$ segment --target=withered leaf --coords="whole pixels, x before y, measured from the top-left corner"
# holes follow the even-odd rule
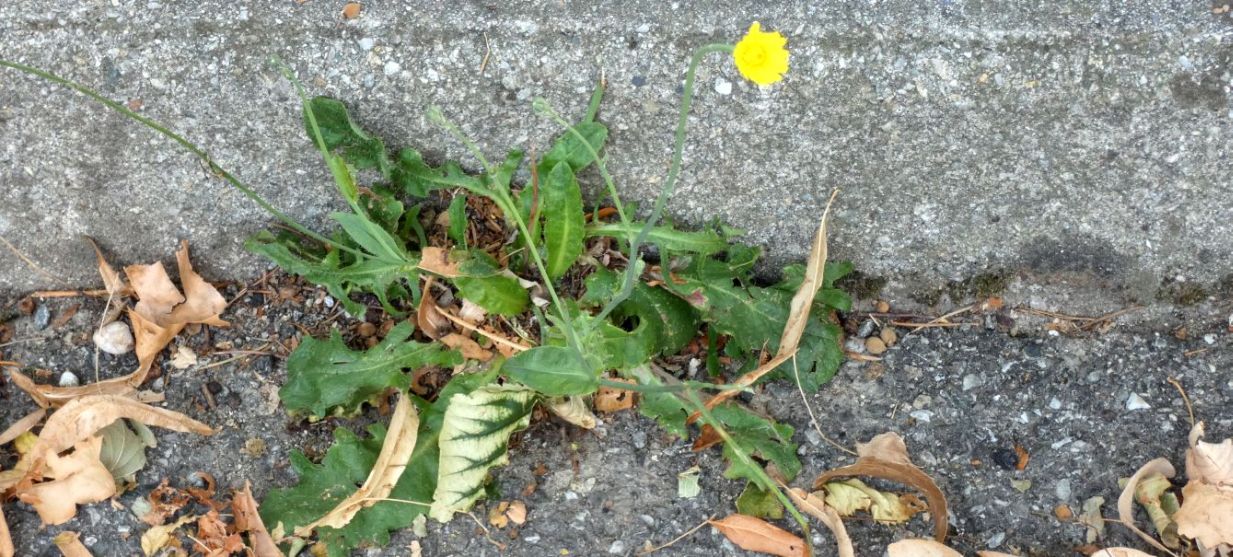
[[[244,489],[235,491],[232,501],[233,512],[237,531],[249,533],[249,545],[256,557],[283,557],[264,524],[258,512],[258,506],[251,492],[251,484],[246,480]]]
[[[1133,508],[1135,493],[1138,486],[1142,479],[1150,475],[1157,474],[1169,479],[1175,475],[1175,471],[1169,460],[1162,458],[1158,458],[1147,463],[1132,475],[1118,498],[1117,507],[1121,522],[1147,543],[1167,553],[1172,553],[1169,549],[1147,533],[1138,528],[1135,522]]]
[[[214,431],[210,427],[177,412],[151,406],[123,396],[107,395],[87,395],[68,402],[49,417],[39,436],[38,440],[31,454],[37,459],[60,453],[77,443],[88,438],[118,419],[125,418],[151,426],[204,435],[212,435]]]
[[[16,492],[20,500],[33,506],[44,524],[55,525],[66,522],[75,516],[77,505],[101,501],[115,495],[116,487],[111,474],[99,460],[102,441],[101,437],[90,437],[75,443],[73,452],[65,457],[51,452],[44,459],[43,471],[37,474],[51,480],[27,486],[19,486]]]
[[[64,557],[92,557],[91,552],[81,543],[78,533],[70,531],[65,531],[60,533],[53,538],[53,542],[57,547]]]
[[[484,362],[491,360],[494,355],[493,352],[482,347],[478,343],[467,336],[459,333],[451,333],[437,339],[443,344],[460,352],[464,358]]]
[[[799,509],[816,518],[826,526],[832,533],[836,540],[839,557],[855,557],[854,546],[838,513],[827,505],[822,497],[814,493],[809,493],[798,487],[787,490],[788,497]]]
[[[807,544],[799,537],[758,518],[739,514],[733,514],[721,519],[708,522],[737,546],[750,551],[765,553],[781,557],[809,557],[810,551]]]
[[[29,431],[45,417],[46,413],[46,408],[40,408],[29,414],[14,422],[0,434],[0,445],[6,444],[12,441],[25,432]]]
[[[909,539],[899,541],[889,545],[886,550],[887,557],[963,557],[962,553],[948,547],[934,540],[920,539]]]
[[[8,525],[7,520],[3,512],[2,506],[0,506],[0,557],[14,557],[15,551]]]

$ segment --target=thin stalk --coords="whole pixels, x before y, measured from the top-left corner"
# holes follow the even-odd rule
[[[580,141],[589,155],[591,155],[604,182],[609,195],[622,223],[628,226],[632,224],[626,213],[617,191],[614,180],[608,170],[605,160],[583,135],[571,124],[563,118],[544,99],[537,99],[537,105],[542,113],[557,124],[565,128],[567,132]]]
[[[697,49],[694,53],[687,71],[677,126],[675,131],[673,153],[667,178],[656,200],[650,216],[638,234],[630,243],[630,263],[627,267],[621,290],[605,305],[597,315],[597,322],[601,321],[630,296],[642,267],[636,263],[640,262],[639,249],[662,216],[668,198],[673,194],[682,163],[684,145],[688,123],[688,116],[694,94],[696,70],[706,56],[713,53],[731,53],[734,47],[729,44],[710,44]]]
[[[335,242],[305,227],[273,206],[255,191],[243,183],[216,162],[205,150],[159,123],[134,111],[88,87],[47,71],[12,61],[0,59],[0,67],[6,67],[26,73],[74,90],[129,118],[134,120],[159,133],[178,144],[206,164],[210,172],[222,178],[268,213],[297,232],[318,242],[362,256],[361,252]]]

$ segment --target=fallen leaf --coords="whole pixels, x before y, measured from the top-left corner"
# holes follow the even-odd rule
[[[449,278],[455,278],[461,276],[458,263],[449,260],[449,251],[443,248],[430,246],[422,249],[419,268],[440,277]]]
[[[505,513],[509,520],[515,524],[520,525],[525,524],[527,513],[526,504],[521,501],[511,501],[508,509]]]
[[[1173,517],[1178,527],[1178,534],[1199,542],[1205,557],[1217,554],[1226,555],[1233,552],[1233,439],[1226,439],[1220,444],[1208,443],[1200,440],[1204,434],[1204,427],[1201,421],[1192,430],[1189,437],[1190,446],[1186,455],[1186,469],[1189,480],[1182,490],[1183,505]]]
[[[294,535],[307,538],[316,527],[344,528],[359,511],[384,499],[390,494],[410,459],[415,447],[419,424],[418,415],[409,395],[400,392],[382,448],[363,485],[324,516],[313,522],[296,528]]]
[[[235,527],[238,532],[246,532],[249,536],[249,545],[256,557],[283,557],[264,524],[258,512],[258,506],[251,492],[250,482],[246,481],[244,489],[235,491],[232,500],[232,506],[235,519]]]
[[[150,510],[139,517],[142,521],[151,526],[158,526],[164,524],[167,518],[174,514],[190,502],[189,495],[180,490],[169,486],[169,480],[165,479],[146,497]]]
[[[198,360],[196,353],[190,348],[181,344],[176,349],[171,360],[171,364],[175,369],[182,370],[187,369],[197,364]]]
[[[934,540],[922,539],[907,539],[890,544],[886,549],[886,557],[962,557],[962,553],[954,550]]]
[[[787,490],[789,497],[797,507],[819,520],[831,531],[836,540],[839,557],[855,557],[854,547],[840,516],[835,510],[826,505],[822,497],[815,493],[808,493],[798,487]]]
[[[14,422],[0,434],[0,445],[6,444],[14,440],[19,436],[29,431],[45,417],[46,413],[46,408],[40,408],[31,413]]]
[[[1167,490],[1173,487],[1171,481],[1159,473],[1149,475],[1141,479],[1135,490],[1135,500],[1146,511],[1159,539],[1167,548],[1176,549],[1180,547],[1180,541],[1178,537],[1177,526],[1172,517],[1180,507],[1175,495]]]
[[[1233,487],[1233,439],[1226,439],[1218,444],[1209,443],[1200,440],[1204,435],[1204,424],[1200,421],[1192,430],[1189,436],[1190,447],[1186,455],[1186,465],[1187,475],[1190,481],[1196,481],[1220,487]]]
[[[1131,476],[1119,497],[1117,503],[1119,518],[1124,525],[1146,542],[1156,548],[1170,554],[1170,550],[1154,538],[1137,527],[1134,517],[1133,507],[1136,490],[1142,479],[1151,475],[1159,475],[1169,479],[1175,475],[1175,471],[1168,459],[1158,458],[1145,464]],[[1080,518],[1080,522],[1089,526],[1089,532],[1088,539],[1089,543],[1095,541],[1091,528],[1096,528],[1098,534],[1103,534],[1103,520],[1099,520],[1098,527],[1096,522],[1100,517],[1098,504],[1095,508],[1095,515],[1093,516],[1089,507],[1090,500],[1084,503],[1084,511]],[[1100,499],[1101,504],[1104,500],[1096,496],[1092,499]]]
[[[127,294],[128,287],[119,273],[108,263],[94,239],[86,236],[86,239],[91,245],[96,253],[98,269],[106,290],[111,298],[118,298]]]
[[[194,515],[187,515],[179,519],[174,523],[152,527],[141,535],[140,543],[143,553],[148,557],[153,555],[168,544],[171,541],[173,532],[185,524],[195,521],[198,517]]]
[[[1091,557],[1153,557],[1149,554],[1135,549],[1118,547],[1119,548],[1109,548],[1100,550],[1093,553]]]
[[[464,358],[485,362],[491,360],[494,356],[493,352],[482,347],[478,343],[467,336],[459,333],[451,333],[437,339],[443,344],[460,352]]]
[[[1085,535],[1088,543],[1092,543],[1104,536],[1105,521],[1102,515],[1101,508],[1105,501],[1103,497],[1095,496],[1084,501],[1082,505],[1082,511],[1078,519],[1078,523],[1088,526]],[[1119,509],[1121,505],[1119,499]]]
[[[227,524],[223,522],[221,516],[217,510],[210,510],[206,514],[199,516],[196,522],[197,526],[197,531],[194,537],[194,545],[199,548],[204,549],[203,554],[219,556],[232,555],[242,551],[245,547],[241,535],[236,532],[229,532]]]
[[[699,482],[701,470],[700,467],[696,465],[678,474],[678,497],[687,499],[696,497],[700,494],[701,490]]]
[[[926,498],[930,514],[934,522],[934,537],[939,542],[944,542],[948,532],[948,511],[945,497],[932,478],[911,463],[904,441],[898,434],[888,432],[876,436],[867,443],[857,444],[858,460],[853,464],[823,473],[814,481],[813,490],[819,490],[832,480],[843,477],[858,476],[868,476],[903,483],[923,492]]]
[[[628,390],[605,386],[600,386],[594,397],[594,406],[597,411],[606,413],[610,413],[629,409],[634,406],[636,398],[635,392]],[[633,384],[633,381],[621,379],[616,379],[615,381]]]
[[[76,443],[71,454],[64,456],[53,453],[47,454],[37,475],[51,480],[17,488],[16,494],[20,500],[33,506],[44,524],[59,525],[75,517],[77,505],[97,502],[108,498],[116,493],[116,486],[111,474],[98,459],[102,441],[101,437],[90,437]]]
[[[163,400],[163,394],[146,391],[137,391],[132,382],[138,372],[136,371],[129,375],[80,386],[67,387],[39,384],[24,374],[14,370],[9,373],[14,384],[31,396],[35,403],[44,408],[61,406],[72,400],[90,395],[113,395],[136,399],[143,402],[159,402]]]
[[[570,423],[584,429],[594,429],[598,422],[596,417],[587,406],[583,398],[579,396],[568,396],[550,399],[545,401],[545,405],[553,414]]]
[[[1023,471],[1028,465],[1030,458],[1030,454],[1023,446],[1016,442],[1014,445],[1014,450],[1017,457],[1017,461],[1015,467],[1016,471]]]
[[[839,481],[829,482],[822,486],[822,490],[825,494],[825,504],[842,516],[849,517],[853,516],[859,511],[869,512],[876,521],[882,523],[904,523],[924,509],[913,505],[897,494],[876,490],[858,479],[848,479]]]
[[[139,368],[129,379],[130,384],[137,386],[144,381],[156,357],[186,325],[196,323],[224,327],[229,324],[219,317],[228,304],[218,291],[195,272],[190,262],[187,242],[183,242],[176,254],[183,294],[174,286],[161,262],[147,265],[133,265],[126,267],[124,271],[139,302],[128,312],[132,323]]]
[[[91,552],[81,543],[78,533],[70,531],[64,531],[53,537],[53,542],[57,547],[64,557],[92,557]]]
[[[349,2],[344,7],[342,11],[342,16],[346,19],[350,20],[359,17],[361,11],[362,5],[356,2]]]
[[[488,312],[482,307],[467,299],[463,299],[461,307],[459,311],[459,317],[464,320],[472,324],[477,324],[485,321]]]
[[[781,557],[806,557],[810,555],[808,547],[801,538],[760,519],[740,514],[732,514],[720,520],[707,521],[737,546],[750,551],[765,553]]]
[[[56,319],[52,321],[51,326],[54,330],[60,328],[67,324],[70,319],[76,315],[80,308],[80,304],[75,304],[57,315]]]
[[[99,435],[103,440],[100,459],[106,469],[110,472],[117,483],[134,480],[135,473],[146,465],[145,448],[156,446],[156,442],[151,431],[139,423],[130,423],[120,418],[99,431]]]
[[[7,519],[4,515],[2,507],[0,505],[0,557],[14,557],[15,550],[7,522]]]
[[[451,329],[451,321],[442,314],[431,289],[435,281],[435,277],[428,277],[425,281],[422,297],[416,313],[416,324],[423,334],[434,340],[441,338],[444,332]]]
[[[509,522],[509,518],[505,515],[509,507],[509,502],[505,501],[501,501],[490,509],[488,515],[489,524],[499,529],[505,528]]]
[[[88,438],[118,419],[125,418],[144,424],[183,432],[211,435],[215,432],[208,426],[177,412],[150,406],[126,397],[110,395],[88,395],[70,401],[50,416],[40,433],[38,441],[31,453],[35,459],[44,458],[64,451],[75,444]]]

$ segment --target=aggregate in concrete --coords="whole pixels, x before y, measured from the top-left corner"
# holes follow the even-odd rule
[[[422,115],[437,104],[493,157],[512,147],[543,151],[557,127],[530,111],[531,98],[544,97],[566,115],[580,114],[598,78],[609,84],[601,119],[611,127],[610,162],[622,192],[642,202],[652,199],[665,172],[685,61],[693,48],[711,41],[734,41],[754,19],[789,36],[793,67],[783,83],[763,90],[741,79],[730,62],[717,56],[702,66],[682,182],[669,210],[675,218],[697,226],[716,219],[740,228],[781,260],[801,257],[830,189],[841,188],[832,241],[833,253],[906,295],[992,271],[1107,292],[1111,304],[1169,299],[1179,283],[1198,299],[1216,294],[1215,283],[1230,276],[1229,214],[1233,214],[1229,145],[1233,143],[1230,91],[1233,21],[1219,2],[1156,0],[1133,2],[1010,2],[974,0],[799,3],[691,2],[368,2],[354,21],[341,18],[342,1],[281,2],[88,0],[11,0],[0,5],[0,55],[80,80],[185,134],[289,214],[317,227],[338,204],[324,168],[299,129],[296,98],[270,58],[285,59],[311,90],[348,101],[361,123],[397,145],[419,148],[432,159],[458,158],[474,169],[477,163]],[[242,248],[243,238],[272,220],[165,139],[58,87],[5,70],[0,100],[0,235],[60,280],[50,280],[8,255],[0,259],[0,291],[91,284],[91,251],[78,237],[91,234],[125,261],[158,258],[183,238],[193,242],[208,274],[217,278],[253,276],[262,268]]]

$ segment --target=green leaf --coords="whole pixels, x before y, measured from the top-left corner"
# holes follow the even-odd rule
[[[513,176],[521,164],[524,154],[521,150],[512,150],[507,155],[506,159],[502,164],[495,168],[494,172],[489,177],[491,186],[499,190],[509,191],[510,186]]]
[[[639,411],[642,415],[654,419],[667,432],[681,438],[688,438],[689,432],[686,421],[691,412],[678,397],[671,393],[665,392],[646,392],[640,394],[641,401],[638,406]],[[645,365],[622,372],[623,376],[633,379],[642,385],[653,386],[661,386],[662,382]]]
[[[145,448],[156,446],[155,438],[149,428],[137,421],[119,419],[99,431],[103,439],[99,459],[117,482],[132,481],[136,472],[142,469],[146,463]]]
[[[577,123],[575,128],[585,139],[585,143],[568,130],[557,139],[553,146],[542,158],[539,165],[541,173],[549,171],[560,163],[565,162],[573,172],[580,171],[594,161],[591,151],[586,148],[588,143],[597,154],[602,149],[608,134],[607,127],[594,121]]]
[[[784,515],[784,507],[774,493],[764,490],[751,480],[738,497],[735,503],[738,513],[765,519],[781,519]]]
[[[381,140],[371,137],[351,119],[344,104],[334,99],[320,96],[310,100],[307,109],[312,110],[327,150],[338,154],[349,164],[358,169],[377,169],[384,175],[388,175],[391,164],[384,145]],[[310,138],[314,138],[311,126],[305,114],[304,123]]]
[[[697,333],[700,325],[699,315],[687,302],[661,288],[649,286],[639,281],[635,286],[629,298],[617,307],[612,314],[613,321],[629,328],[632,322],[637,323],[629,334],[641,337],[641,342],[652,346],[651,353],[667,355],[677,353],[692,340]],[[622,277],[609,269],[599,268],[585,279],[586,292],[581,301],[593,307],[603,306],[618,291]],[[633,365],[641,364],[644,360]]]
[[[785,480],[789,482],[800,472],[801,464],[795,455],[797,446],[791,441],[794,430],[790,425],[779,424],[755,414],[741,406],[734,404],[721,404],[711,410],[711,414],[724,428],[736,443],[752,456],[774,464],[782,474]],[[753,482],[760,478],[757,474],[738,458],[729,443],[725,443],[723,451],[725,457],[730,463],[723,476],[730,479],[746,479]]]
[[[429,516],[441,522],[448,522],[456,512],[468,510],[474,502],[483,495],[490,468],[508,463],[508,440],[513,433],[529,425],[531,411],[537,400],[536,392],[523,387],[508,385],[499,386],[491,385],[465,394],[454,394],[445,415],[439,442],[440,452],[440,465],[436,487]]]
[[[388,261],[372,259],[344,265],[338,250],[319,254],[303,247],[295,236],[284,233],[276,236],[264,230],[245,241],[245,249],[269,258],[286,272],[301,276],[312,283],[326,288],[329,293],[342,304],[350,315],[363,316],[368,307],[351,299],[352,292],[365,292],[374,294],[387,312],[396,315],[402,314],[392,305],[392,301],[406,298],[409,294],[403,284],[406,279],[414,280],[419,274],[413,261]]]
[[[346,233],[363,249],[383,262],[410,263],[409,258],[404,246],[381,226],[364,216],[352,213],[342,213],[336,212],[329,215],[336,221],[340,223]]]
[[[440,455],[438,443],[445,415],[454,395],[469,392],[492,381],[497,373],[495,367],[488,372],[455,376],[443,389],[433,404],[416,399],[420,410],[420,427],[412,456],[387,501],[375,504],[358,512],[348,525],[342,529],[324,528],[318,530],[317,535],[332,557],[348,556],[353,548],[363,545],[386,545],[389,541],[389,532],[411,526],[414,520],[428,511],[429,507],[402,501],[431,501],[436,485]],[[366,479],[380,450],[385,433],[383,425],[369,427],[371,438],[363,439],[340,427],[334,431],[335,441],[320,464],[314,464],[301,453],[291,453],[291,464],[300,482],[293,487],[273,490],[261,504],[260,513],[265,523],[272,528],[281,522],[287,532],[318,519],[355,491]]]
[[[467,197],[465,193],[459,193],[452,199],[447,211],[449,218],[449,226],[447,232],[448,236],[454,241],[455,245],[466,247],[466,235],[467,221],[466,210]]]
[[[456,277],[452,280],[459,289],[460,296],[479,305],[489,312],[504,315],[517,315],[522,313],[530,303],[530,298],[526,289],[522,287],[517,278],[503,272],[499,267],[497,261],[483,251],[473,250],[463,254],[463,259],[459,264],[459,271],[463,276]]]
[[[477,178],[466,174],[456,162],[448,162],[438,168],[434,168],[424,162],[419,152],[413,149],[405,148],[399,152],[399,156],[391,174],[391,182],[400,187],[409,195],[416,197],[425,197],[433,190],[449,188],[464,188],[470,191],[479,191],[483,189],[481,181]]]
[[[502,367],[502,374],[547,396],[558,396],[588,394],[597,390],[599,371],[590,367],[589,363],[584,364],[578,353],[571,348],[559,346],[538,346],[522,352],[507,360]]]
[[[381,343],[365,351],[355,351],[346,346],[336,329],[326,341],[307,337],[287,359],[288,380],[278,393],[288,411],[306,411],[319,418],[335,408],[350,410],[389,388],[406,389],[410,383],[410,377],[403,371],[432,365],[449,366],[461,363],[462,359],[458,354],[437,343],[424,344],[409,340],[413,330],[411,323],[405,321],[393,327]]]
[[[541,185],[542,211],[544,220],[543,231],[545,240],[546,258],[545,264],[549,280],[554,280],[564,275],[582,253],[585,221],[582,205],[581,190],[569,164],[563,161],[554,166]]]
[[[678,230],[670,226],[655,226],[648,232],[647,242],[658,246],[663,250],[679,253],[686,252],[707,255],[721,252],[729,248],[727,241],[718,234],[712,231],[687,232]],[[587,226],[586,233],[587,237],[610,237],[624,240],[637,235],[641,230],[643,224],[634,222],[627,226],[623,223],[593,223]]]

